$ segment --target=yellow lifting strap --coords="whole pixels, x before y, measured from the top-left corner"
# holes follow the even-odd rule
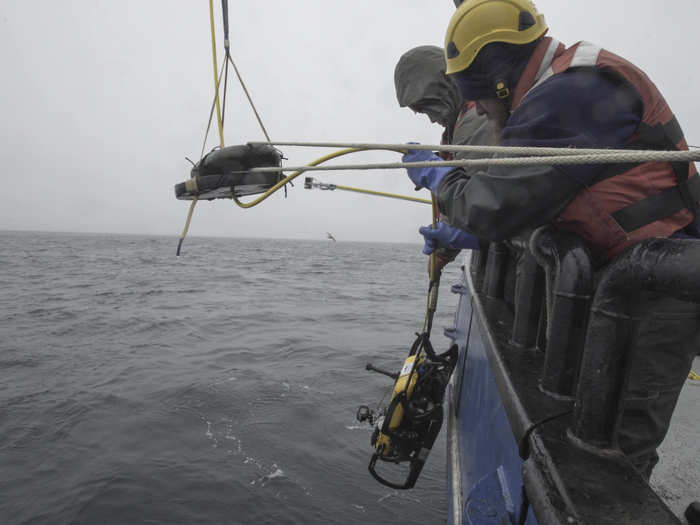
[[[396,194],[371,190],[340,185],[336,184],[332,184],[332,189],[336,189],[341,190],[376,196],[397,199],[426,204],[432,204],[432,200]]]
[[[219,89],[218,65],[217,57],[215,32],[214,13],[213,0],[209,0],[210,20],[212,47],[213,70],[214,78],[216,111],[220,142],[221,148],[225,148],[223,132],[223,123],[220,106]]]
[[[219,78],[218,73],[215,32],[214,13],[213,0],[209,0],[210,23],[212,46],[212,52],[215,92],[215,101],[220,143],[221,149],[225,146],[224,142],[223,127],[223,122],[221,113],[219,91]],[[188,232],[195,207],[198,201],[196,197],[191,202],[184,228],[179,240],[176,255],[179,256],[183,242]]]

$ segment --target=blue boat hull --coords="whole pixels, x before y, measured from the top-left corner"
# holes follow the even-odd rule
[[[473,302],[466,281],[453,287],[453,291],[461,295],[455,317],[455,328],[445,333],[459,345],[460,357],[448,390],[446,411],[448,415],[448,492],[449,524],[499,524],[516,523],[522,503],[522,461],[485,350],[483,338],[473,310]],[[530,511],[526,524],[531,525],[537,523]]]

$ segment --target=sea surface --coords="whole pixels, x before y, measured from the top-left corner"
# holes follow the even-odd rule
[[[12,232],[0,232],[0,524],[438,524],[446,522],[445,442],[443,430],[415,489],[399,492],[378,484],[368,473],[371,427],[354,419],[358,404],[376,405],[390,394],[392,380],[364,369],[367,362],[392,370],[399,368],[424,320],[427,258],[420,253],[421,245],[188,237],[181,257],[175,257],[176,237]],[[457,262],[446,269],[432,339],[439,351],[448,348],[442,329],[451,326],[457,298],[448,292],[459,276]]]

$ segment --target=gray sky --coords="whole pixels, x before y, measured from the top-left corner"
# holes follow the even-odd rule
[[[213,93],[213,79],[208,4],[205,0],[72,0],[50,1],[3,0],[0,4],[0,61],[2,65],[0,151],[4,197],[0,212],[0,229],[167,234],[180,235],[189,203],[175,200],[173,186],[189,177],[190,165],[183,157],[198,158]],[[231,50],[273,140],[438,143],[441,129],[397,105],[393,85],[393,68],[401,53],[416,45],[441,44],[454,6],[452,0],[355,1],[319,0],[230,2]],[[538,0],[536,5],[545,15],[552,35],[567,44],[587,39],[627,58],[645,70],[665,95],[684,129],[689,143],[700,146],[700,74],[697,70],[699,2],[695,0],[586,1]],[[329,230],[340,240],[420,242],[417,226],[430,222],[429,206],[351,194],[303,190],[302,178],[285,200],[281,191],[254,209],[242,210],[229,201],[201,202],[197,207],[189,235],[322,239]],[[225,136],[227,146],[264,138],[238,84],[229,86]],[[321,181],[416,195],[404,171],[313,174]],[[304,164],[330,151],[284,148],[289,164]],[[398,161],[401,157],[389,151],[342,157],[339,162]],[[220,1],[216,0],[219,58],[222,52]],[[217,144],[216,134],[210,134],[210,147]]]

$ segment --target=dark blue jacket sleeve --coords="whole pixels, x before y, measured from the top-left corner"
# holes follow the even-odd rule
[[[590,68],[580,68],[554,76],[532,91],[512,115],[502,133],[500,144],[506,146],[564,147],[622,149],[635,132],[642,118],[643,108],[641,97],[633,86],[615,75]],[[589,166],[566,166],[559,168],[586,184],[590,183],[605,166]]]
[[[622,148],[634,133],[642,117],[643,107],[640,96],[632,86],[615,76],[594,69],[586,68],[571,71],[552,77],[533,90],[512,114],[502,132],[500,144],[507,146],[528,146],[598,148]],[[442,212],[446,214],[454,225],[489,240],[499,240],[512,236],[525,229],[543,224],[555,218],[576,193],[594,180],[606,166],[553,166],[492,167],[486,172],[479,172],[469,177],[461,170],[455,170],[444,178],[438,190],[438,199]]]

